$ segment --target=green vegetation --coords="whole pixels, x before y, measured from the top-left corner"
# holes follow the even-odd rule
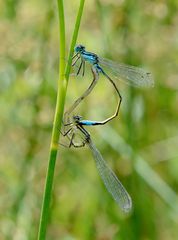
[[[0,180],[0,235],[2,240],[11,239],[37,239],[43,195],[44,200],[39,239],[43,239],[46,232],[46,239],[82,239],[91,240],[95,239],[134,240],[142,239],[171,240],[177,238],[178,208],[177,190],[178,186],[178,152],[177,148],[178,136],[177,125],[178,113],[177,109],[178,99],[177,95],[178,83],[178,53],[177,42],[178,32],[177,28],[178,20],[177,16],[178,4],[176,0],[167,2],[161,1],[132,1],[96,0],[86,1],[81,22],[80,18],[84,1],[64,1],[64,18],[61,0],[52,2],[36,1],[5,1],[0,4],[0,31],[1,37],[0,56],[0,103],[1,115],[0,122],[1,150],[0,161],[1,165]],[[105,126],[88,128],[97,147],[119,178],[133,199],[133,212],[128,215],[123,214],[107,192],[98,175],[91,155],[88,148],[76,149],[68,149],[59,146],[59,155],[56,160],[52,158],[52,167],[48,162],[49,148],[56,157],[58,139],[65,98],[66,96],[66,110],[73,102],[89,85],[92,77],[88,68],[85,78],[69,76],[71,55],[78,35],[77,42],[85,45],[88,50],[116,61],[145,67],[153,73],[155,81],[155,87],[151,89],[135,89],[120,82],[119,85],[123,100],[119,117]],[[87,119],[101,120],[111,115],[115,111],[116,99],[111,86],[101,77],[94,91],[74,112]],[[51,171],[51,177],[45,196],[44,191],[47,169]],[[65,29],[63,21],[65,17]],[[65,61],[67,55],[69,60]]]

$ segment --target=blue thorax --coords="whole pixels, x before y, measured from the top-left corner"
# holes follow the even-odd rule
[[[98,62],[98,56],[95,54],[90,52],[84,51],[81,53],[81,57],[86,61],[93,65],[93,64],[97,64]]]

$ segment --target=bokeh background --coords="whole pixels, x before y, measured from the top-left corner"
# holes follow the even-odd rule
[[[119,83],[120,90],[123,100],[119,117],[105,126],[89,129],[93,140],[105,159],[115,172],[133,199],[133,210],[130,214],[126,215],[121,211],[106,190],[98,175],[90,151],[87,147],[82,149],[68,149],[59,147],[59,155],[56,166],[55,177],[47,239],[54,239],[72,240],[77,239],[96,240],[134,240],[143,239],[168,240],[177,239],[178,233],[178,123],[178,14],[178,0],[172,0],[137,0],[91,0],[86,2],[78,39],[78,43],[84,44],[87,49],[112,60],[142,67],[148,69],[153,73],[155,81],[155,87],[150,89],[138,89]],[[8,239],[23,240],[37,239],[38,226],[47,165],[50,140],[56,97],[59,55],[58,46],[59,41],[57,8],[56,1],[41,1],[8,0],[0,2],[0,143],[0,240]],[[93,93],[74,112],[81,115],[86,119],[101,120],[106,118],[114,112],[116,104],[116,97],[112,88],[102,76]],[[70,106],[77,97],[81,95],[92,80],[88,70],[85,78],[75,78],[71,76],[67,95],[66,108]],[[65,8],[67,45],[68,50],[79,1],[65,0]]]

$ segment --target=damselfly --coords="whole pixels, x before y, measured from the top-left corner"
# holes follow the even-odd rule
[[[73,57],[73,66],[77,65],[78,61],[80,61],[80,63],[76,74],[79,75],[81,71],[84,77],[85,71],[85,62],[87,62],[91,65],[91,69],[93,74],[93,80],[87,90],[83,93],[81,97],[77,99],[71,107],[66,111],[65,116],[69,116],[73,110],[77,107],[84,98],[88,96],[93,89],[97,82],[99,78],[99,74],[102,74],[110,81],[118,95],[119,99],[115,113],[110,117],[99,123],[104,124],[116,117],[118,115],[122,99],[121,95],[117,86],[119,82],[112,79],[120,80],[135,87],[143,88],[154,87],[154,81],[151,73],[144,70],[140,68],[123,64],[116,63],[110,60],[104,59],[100,57],[94,53],[86,51],[84,45],[77,45],[75,48],[75,54]],[[108,70],[113,78],[112,78],[105,72]]]
[[[86,120],[82,120],[80,116],[74,116],[72,122],[70,123],[64,124],[70,127],[69,128],[67,132],[63,133],[63,136],[67,136],[69,138],[70,142],[68,146],[69,147],[73,146],[76,147],[82,147],[86,145],[88,145],[91,151],[96,164],[97,169],[102,180],[106,188],[111,195],[121,208],[123,211],[128,212],[131,210],[132,206],[132,202],[131,198],[124,187],[115,174],[107,164],[98,150],[91,139],[90,135],[86,129],[85,130],[84,126],[90,126],[97,125],[97,122],[93,121]],[[76,144],[75,138],[78,133],[81,133],[83,138],[80,144]]]

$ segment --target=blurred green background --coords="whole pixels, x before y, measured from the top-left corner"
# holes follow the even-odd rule
[[[105,159],[115,172],[132,197],[133,203],[133,211],[128,215],[123,214],[106,190],[98,175],[89,149],[68,149],[60,147],[60,153],[56,166],[55,177],[47,239],[54,239],[72,240],[76,239],[119,240],[146,240],[150,239],[167,240],[177,239],[178,233],[178,200],[177,196],[178,188],[178,100],[178,0],[167,1],[163,0],[129,0],[91,0],[86,1],[78,41],[86,46],[87,50],[95,52],[100,56],[133,65],[138,65],[150,70],[154,75],[155,87],[147,90],[133,88],[120,83],[120,90],[123,100],[119,117],[105,126],[88,129],[91,133],[93,140]],[[59,57],[58,44],[59,40],[58,27],[57,5],[56,1],[37,1],[7,0],[0,3],[0,113],[0,142],[1,146],[0,163],[0,239],[28,240],[37,238],[40,212],[45,179],[53,117],[55,108]],[[102,77],[94,91],[75,111],[86,119],[101,120],[111,115],[115,111],[116,99],[112,88]],[[81,95],[91,81],[91,75],[86,75],[84,79],[71,77],[67,95],[66,108],[70,106],[76,98]],[[69,45],[79,1],[65,0],[65,7],[67,43],[67,50]]]

